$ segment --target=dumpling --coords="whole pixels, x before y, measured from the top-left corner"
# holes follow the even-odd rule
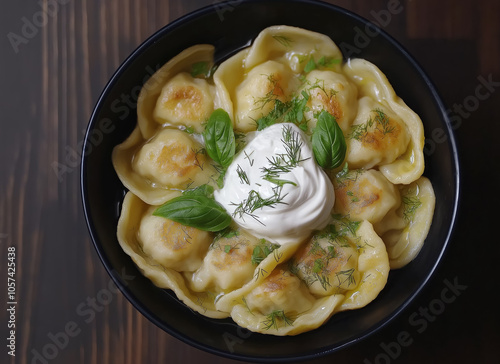
[[[260,32],[251,47],[245,61],[245,66],[249,69],[270,59],[286,64],[293,72],[298,74],[303,72],[309,62],[317,64],[324,63],[330,68],[334,70],[338,68],[342,60],[342,56],[341,52],[335,43],[326,35],[292,26],[279,25],[269,27]]]
[[[374,64],[362,59],[351,59],[343,67],[344,74],[358,87],[358,94],[362,97],[367,96],[384,107],[380,108],[389,116],[390,120],[397,121],[408,138],[407,148],[403,148],[406,138],[399,140],[393,145],[387,145],[394,151],[390,152],[391,157],[378,162],[378,168],[386,177],[390,181],[395,184],[408,184],[418,179],[424,171],[424,158],[423,154],[424,140],[423,124],[418,115],[407,106],[401,98],[397,96],[386,76]],[[369,158],[369,165],[361,165],[367,158],[363,154],[356,156],[356,152],[362,152],[361,145],[355,143],[350,146],[351,151],[348,155],[349,164],[354,168],[363,167],[368,168],[374,161]],[[353,124],[361,125],[370,119],[365,116]],[[389,131],[393,126],[397,132],[398,127],[389,123]],[[402,153],[393,158],[397,154],[395,148]],[[363,112],[360,104],[360,112],[366,113],[366,107]],[[399,123],[404,122],[405,128]],[[388,144],[384,140],[383,145]],[[367,108],[370,112],[372,107]],[[390,163],[388,159],[393,159]],[[349,156],[352,160],[352,165]]]
[[[194,271],[200,267],[204,257],[213,238],[211,233],[191,227],[185,226],[171,220],[153,215],[157,207],[151,206],[145,213],[140,222],[138,234],[138,240],[142,249],[145,254],[166,268],[170,268],[179,272],[186,271]]]
[[[234,290],[241,287],[252,279],[257,264],[252,257],[255,247],[259,245],[259,240],[240,229],[234,230],[231,229],[216,236],[207,253],[200,268],[194,273],[191,279],[191,288],[196,291],[212,290],[217,292]]]
[[[165,123],[173,125],[181,125],[192,129],[199,134],[204,130],[203,123],[207,121],[214,109],[213,90],[214,86],[210,85],[205,79],[195,78],[186,72],[181,72],[168,81],[163,87],[161,93],[158,98],[153,114],[154,119],[161,124]]]
[[[213,166],[213,162],[206,154],[203,146],[192,135],[182,130],[166,128],[162,129],[151,139],[144,141],[139,128],[136,128],[129,138],[113,150],[112,159],[115,170],[125,187],[149,204],[154,205],[159,205],[174,197],[178,196],[182,190],[198,186],[205,183],[214,184],[218,174]]]
[[[257,311],[264,315],[268,315],[276,311],[283,311],[288,317],[294,317],[301,313],[306,311],[312,307],[315,300],[308,290],[306,285],[297,277],[288,270],[282,267],[278,267],[255,288],[251,292],[245,296],[246,303],[250,311]]]
[[[216,310],[214,299],[210,292],[194,292],[190,290],[184,277],[175,269],[196,269],[200,265],[212,239],[212,234],[183,226],[160,217],[151,216],[152,210],[156,208],[145,203],[132,193],[128,192],[125,197],[123,203],[117,229],[117,235],[118,241],[124,252],[129,255],[144,276],[151,280],[157,287],[173,290],[176,296],[190,308],[208,317],[219,318],[229,317],[229,313]],[[184,244],[186,240],[191,244]]]
[[[213,96],[204,79],[200,79],[192,80],[187,77],[178,77],[177,74],[191,73],[194,64],[205,64],[207,68],[213,67],[213,62],[214,46],[206,44],[199,44],[186,49],[171,59],[154,73],[145,83],[142,88],[137,101],[137,115],[138,119],[137,123],[143,138],[147,140],[154,136],[161,124],[167,121],[166,116],[173,117],[177,117],[177,121],[167,120],[174,124],[180,124],[179,117],[182,112],[168,111],[169,107],[161,107],[165,105],[157,105],[161,94],[169,90],[169,86],[184,89],[190,86],[194,88],[180,99],[186,99],[191,92],[191,96],[199,95],[200,99],[198,104],[203,107],[203,112],[194,112],[193,115],[199,117],[207,113],[206,109],[210,108],[210,100]],[[196,131],[200,130],[199,125],[199,119],[188,121],[196,126]],[[177,81],[170,82],[177,77]]]
[[[391,269],[401,268],[413,260],[419,253],[424,243],[432,223],[435,205],[435,197],[431,182],[425,177],[420,177],[418,180],[408,185],[400,186],[400,191],[402,203],[398,209],[378,224],[377,229],[382,232],[382,237],[386,245],[390,261]]]
[[[165,187],[186,187],[191,181],[195,181],[199,172],[202,172],[205,167],[209,165],[207,158],[201,145],[187,133],[176,129],[165,129],[160,132],[152,139],[142,146],[135,156],[131,167],[138,173],[155,183]]]
[[[347,146],[346,160],[350,167],[355,168],[363,168],[368,169],[378,166],[388,165],[396,161],[399,157],[405,153],[408,148],[410,137],[405,124],[400,118],[386,107],[367,96],[360,98],[358,113],[347,136],[346,142]]]
[[[389,182],[381,172],[372,169],[368,170],[353,170],[349,171],[345,169],[336,175],[333,181],[335,193],[335,200],[334,211],[339,214],[344,215],[349,215],[351,219],[358,221],[367,220],[373,224],[380,222],[390,211],[399,207],[401,203],[400,193],[396,186]]]
[[[289,264],[291,270],[307,284],[311,293],[318,296],[343,295],[347,301],[352,297],[356,297],[355,305],[361,307],[372,301],[385,286],[389,271],[389,262],[384,243],[374,231],[372,224],[367,221],[354,221],[344,217],[335,217],[331,225],[315,234],[292,258]]]
[[[293,75],[286,66],[275,61],[270,60],[257,66],[250,70],[241,84],[239,84],[235,91],[235,129],[246,132],[256,130],[257,126],[257,120],[261,117],[268,114],[273,108],[276,100],[284,102],[288,99],[291,92],[291,84],[293,80]]]
[[[345,297],[338,309],[338,311],[357,309],[365,306],[374,300],[386,285],[390,268],[388,255],[383,241],[376,233],[373,228],[372,224],[367,221],[362,221],[355,234],[357,238],[359,253],[357,268],[360,273],[359,281],[356,287],[345,292]]]
[[[306,114],[307,119],[311,122],[316,120],[313,116],[323,110],[325,110],[335,117],[336,121],[344,132],[347,133],[352,122],[356,114],[358,105],[357,100],[357,89],[353,84],[349,82],[345,76],[340,73],[328,70],[313,70],[307,74],[304,84],[300,89],[307,92],[309,96],[307,104],[309,110]],[[309,127],[314,128],[312,124]]]
[[[329,232],[323,232],[314,235],[293,257],[291,263],[293,270],[307,285],[311,293],[320,296],[325,296],[340,293],[344,293],[345,291],[355,289],[359,282],[360,274],[357,268],[357,263],[359,256],[356,244],[344,237],[334,237],[334,234]]]

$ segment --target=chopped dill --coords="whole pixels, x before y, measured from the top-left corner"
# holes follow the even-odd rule
[[[377,130],[382,133],[383,137],[387,134],[391,133],[395,130],[395,126],[392,126],[389,118],[379,107],[371,111],[376,114],[373,118],[371,115],[366,123],[353,125],[351,126],[351,130],[348,136],[352,139],[360,141],[364,141],[367,136],[370,132],[373,126],[374,127],[373,131]]]
[[[307,106],[307,102],[309,98],[308,92],[302,91],[301,94],[294,97],[290,100],[286,102],[283,102],[275,97],[273,95],[271,90],[271,95],[268,95],[257,102],[264,103],[274,101],[274,107],[268,114],[260,118],[256,121],[257,125],[257,130],[262,130],[271,125],[282,122],[288,122],[296,124],[301,130],[307,130],[307,121],[304,115],[309,109]]]
[[[354,275],[355,270],[356,269],[353,268],[346,270],[335,273],[338,280],[338,286],[340,286],[347,282],[349,287],[352,283],[353,284],[355,285],[356,283]],[[345,277],[343,281],[341,277]]]
[[[273,190],[274,194],[267,198],[264,198],[260,196],[259,192],[252,190],[250,192],[247,199],[245,199],[239,204],[232,203],[233,206],[237,206],[233,213],[233,216],[237,216],[242,219],[244,219],[244,215],[247,215],[251,217],[260,222],[257,215],[254,214],[255,211],[264,207],[269,207],[274,208],[278,204],[287,204],[282,200],[287,196],[281,194],[282,190],[282,186],[276,186]]]
[[[239,164],[238,163],[236,171],[240,179],[240,183],[242,184],[246,184],[250,185],[250,182],[247,173],[243,170]]]
[[[264,239],[261,239],[259,244],[255,246],[252,253],[251,260],[252,264],[257,265],[261,262],[270,254],[278,248],[279,248],[279,245],[275,244],[272,243]]]
[[[266,330],[273,328],[275,329],[279,329],[279,327],[288,326],[293,326],[293,319],[289,317],[285,314],[284,310],[275,310],[270,313],[270,314],[266,316],[266,318],[262,323],[264,326]]]
[[[403,209],[403,217],[406,222],[411,222],[413,219],[417,210],[421,205],[422,204],[420,200],[417,196],[407,196],[409,195],[402,197]]]
[[[293,42],[293,40],[289,37],[281,35],[273,35],[272,38],[275,39],[275,40],[286,48],[289,48]]]

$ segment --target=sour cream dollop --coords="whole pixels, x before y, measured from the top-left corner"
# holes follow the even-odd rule
[[[237,224],[259,238],[263,238],[280,245],[305,240],[313,230],[323,229],[328,223],[335,199],[333,186],[329,178],[315,162],[312,150],[304,134],[294,123],[277,123],[263,130],[251,133],[247,137],[249,142],[236,156],[226,172],[223,189],[215,191],[215,199],[230,213]]]

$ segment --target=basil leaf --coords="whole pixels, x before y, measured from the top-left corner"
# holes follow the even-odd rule
[[[336,121],[334,116],[324,110],[322,110],[317,119],[317,123],[312,135],[312,146],[314,155],[318,165],[326,169],[333,169],[339,167],[342,163],[345,157],[347,147],[343,133]]]
[[[203,195],[188,195],[180,196],[168,201],[153,212],[153,215],[163,217],[185,225],[207,231],[219,231],[229,226],[232,220],[230,215],[225,210],[225,209],[214,200]]]
[[[214,187],[210,185],[206,184],[203,184],[199,186],[192,189],[186,190],[182,193],[182,195],[187,196],[192,196],[201,195],[209,198],[213,198],[214,196]]]
[[[232,162],[235,152],[235,140],[232,123],[227,112],[222,109],[217,109],[212,113],[204,130],[203,135],[205,142],[205,147],[209,156],[217,163],[221,165],[223,168],[227,168]]]

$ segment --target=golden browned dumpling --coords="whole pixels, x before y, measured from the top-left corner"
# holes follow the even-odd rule
[[[309,99],[307,105],[309,109],[306,116],[310,122],[310,128],[313,129],[315,125],[315,121],[314,114],[318,113],[325,110],[335,117],[336,121],[346,134],[353,120],[356,115],[358,106],[357,97],[357,88],[351,83],[347,79],[343,74],[329,70],[313,70],[307,74],[304,84],[301,90],[306,91],[309,95]]]
[[[160,123],[165,123],[173,125],[182,125],[186,127],[191,127],[195,131],[199,133],[203,131],[203,123],[207,120],[214,109],[213,88],[205,79],[195,78],[185,72],[175,76],[166,83],[162,90],[155,107],[153,115],[154,119]]]
[[[256,130],[257,126],[256,121],[261,117],[268,114],[274,107],[275,100],[286,101],[291,93],[290,86],[292,86],[294,80],[291,72],[284,64],[274,61],[268,61],[250,70],[243,81],[235,90],[235,126],[238,130],[246,132]]]
[[[336,197],[335,202],[334,211],[342,215],[349,215],[351,219],[359,221],[367,220],[373,224],[380,222],[391,210],[399,207],[401,201],[399,192],[396,186],[389,182],[381,172],[372,169],[370,170],[358,170],[344,171],[338,174],[334,180],[335,194]]]
[[[377,166],[390,164],[406,152],[410,139],[406,125],[398,116],[379,103],[368,97],[364,97],[359,100],[358,113],[351,127],[351,129],[347,137],[347,153],[346,160],[351,168],[371,168]]]
[[[212,234],[192,227],[185,226],[171,220],[152,215],[156,208],[153,206],[147,210],[141,220],[138,235],[138,240],[145,254],[153,259],[163,266],[178,271],[193,271],[197,269],[201,266],[203,259],[213,238]]]
[[[197,174],[202,172],[204,167],[208,166],[207,159],[203,151],[203,147],[186,133],[182,131],[174,129],[164,129],[142,147],[135,156],[132,166],[135,171],[153,182],[166,187],[184,187],[188,185],[190,181],[195,180]]]
[[[191,279],[191,284],[194,290],[199,291],[203,291],[209,289],[220,292],[233,290],[241,287],[253,278],[256,265],[252,257],[255,247],[259,245],[259,240],[240,229],[235,230],[230,230],[218,235],[214,240],[208,251],[200,268],[196,271]]]

